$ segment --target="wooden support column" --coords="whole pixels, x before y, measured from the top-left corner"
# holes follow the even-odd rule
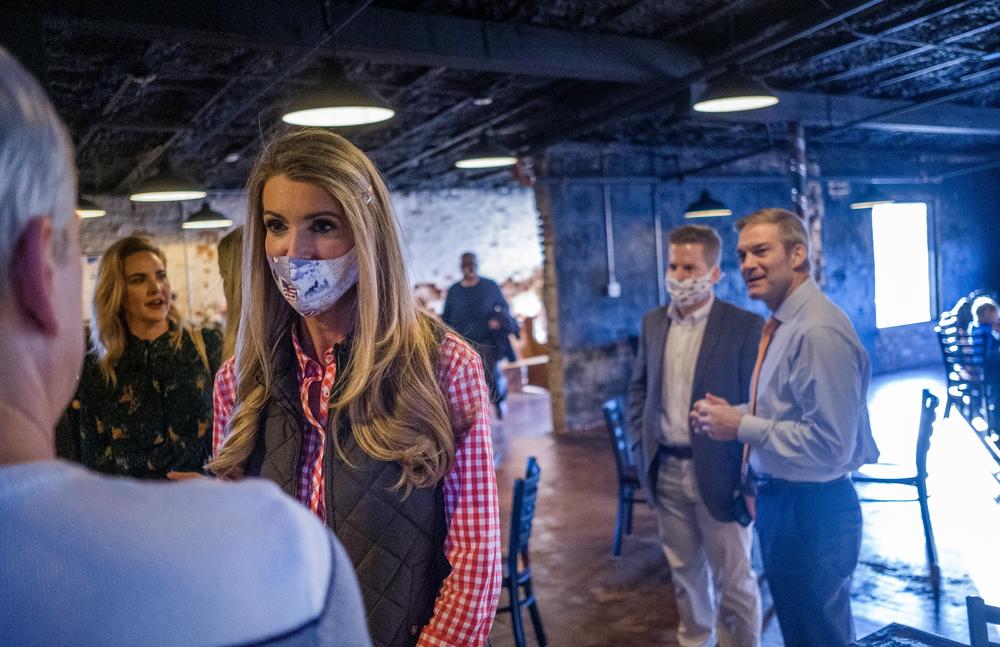
[[[789,150],[789,168],[791,188],[791,199],[795,211],[802,220],[810,239],[812,274],[818,285],[822,287],[824,283],[824,256],[822,244],[822,224],[825,211],[821,185],[817,180],[808,180],[808,167],[804,129],[800,121],[788,122]]]
[[[553,432],[557,434],[567,433],[567,419],[563,356],[561,351],[558,285],[558,278],[555,264],[556,248],[552,219],[553,217],[548,182],[540,181],[535,184],[536,207],[538,211],[543,260],[543,299],[548,329],[548,382],[546,386],[550,392]],[[534,161],[539,178],[547,178],[546,161],[543,154],[539,154]]]

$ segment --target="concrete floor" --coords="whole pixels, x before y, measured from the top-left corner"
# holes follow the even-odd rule
[[[673,635],[677,616],[667,568],[658,544],[652,514],[641,505],[636,507],[634,534],[625,540],[621,558],[612,558],[610,550],[616,501],[614,465],[609,441],[604,433],[555,438],[551,433],[548,396],[538,393],[511,393],[509,415],[497,425],[502,522],[507,525],[513,479],[522,473],[528,455],[536,456],[543,471],[531,547],[536,592],[550,646],[677,645]],[[1000,533],[1000,469],[957,413],[936,425],[929,458],[930,504],[943,580],[941,594],[936,600],[929,583],[918,506],[914,501],[862,502],[865,524],[861,558],[852,586],[853,608],[859,638],[891,622],[901,622],[967,643],[965,595],[976,594],[1000,604],[1000,561],[995,554]],[[868,399],[874,432],[882,453],[880,461],[912,467],[921,389],[929,388],[940,397],[939,418],[944,409],[944,386],[940,367],[876,377]],[[858,486],[861,498],[912,499],[912,488],[867,484]],[[513,645],[509,616],[498,617],[491,639],[496,647]],[[765,630],[763,645],[773,647],[783,645],[776,621]],[[536,644],[528,622],[528,644]]]

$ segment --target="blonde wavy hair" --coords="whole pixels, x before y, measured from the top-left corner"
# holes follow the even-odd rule
[[[239,478],[245,475],[246,462],[255,445],[263,409],[269,400],[276,350],[299,318],[277,289],[265,257],[262,191],[268,180],[279,175],[322,188],[336,199],[354,236],[359,268],[349,368],[330,402],[333,430],[344,413],[349,417],[352,433],[361,449],[377,461],[396,462],[403,468],[395,489],[406,491],[435,485],[454,465],[456,443],[443,393],[434,373],[443,326],[417,312],[407,278],[388,191],[378,170],[362,152],[343,137],[321,129],[304,129],[281,135],[265,146],[249,177],[247,189],[249,208],[243,248],[243,307],[236,353],[236,408],[228,424],[228,439],[208,468],[221,477]],[[346,461],[335,433],[335,451]]]
[[[148,252],[157,256],[166,268],[166,257],[162,250],[144,236],[132,235],[118,240],[106,250],[99,261],[97,281],[91,308],[90,344],[92,349],[97,355],[101,372],[106,381],[112,384],[117,384],[116,368],[125,350],[128,330],[123,309],[127,288],[125,272],[125,258],[137,253]],[[170,338],[175,349],[180,348],[184,332],[189,334],[207,370],[209,366],[204,342],[200,332],[194,331],[182,317],[174,304],[170,303],[167,317],[170,324]]]
[[[218,245],[218,261],[220,273],[223,283],[223,290],[227,308],[226,323],[223,340],[222,360],[223,362],[234,355],[238,330],[242,299],[242,279],[241,275],[243,238],[243,227],[239,226],[221,239]]]

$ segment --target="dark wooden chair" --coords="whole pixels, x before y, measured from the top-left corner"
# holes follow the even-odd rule
[[[536,504],[540,470],[535,457],[529,457],[525,478],[515,480],[508,545],[508,549],[503,561],[504,573],[501,587],[508,591],[510,604],[504,607],[498,608],[497,613],[510,613],[515,643],[517,647],[526,646],[524,627],[521,615],[521,607],[528,607],[538,644],[545,647],[547,642],[532,585],[532,575],[528,547]]]
[[[966,327],[962,326],[957,316],[946,312],[935,327],[944,364],[947,383],[947,399],[943,417],[949,417],[952,409],[956,409],[970,424],[975,417],[981,414],[986,390],[985,373],[986,356],[988,348],[986,336],[981,334],[970,334]]]
[[[1000,625],[1000,607],[987,605],[981,597],[969,596],[966,599],[968,616],[971,647],[989,647],[998,645],[988,640],[988,624]]]
[[[881,464],[867,466],[854,474],[853,478],[856,483],[873,483],[906,485],[916,488],[924,534],[926,552],[929,566],[931,583],[935,593],[939,592],[940,584],[940,572],[937,560],[937,553],[929,511],[926,482],[927,476],[927,456],[939,401],[927,388],[922,391],[920,420],[917,437],[915,462],[916,466],[916,474],[879,473],[885,469],[895,468],[896,466]],[[887,501],[884,499],[865,499],[863,501]]]
[[[1000,413],[997,401],[998,369],[998,345],[988,328],[968,330],[960,325],[960,320],[956,315],[945,313],[935,328],[943,358],[947,383],[947,398],[944,416],[948,417],[952,409],[956,409],[973,429],[995,460],[1000,461]]]
[[[632,533],[633,507],[635,502],[646,503],[646,498],[636,494],[641,492],[641,486],[636,465],[634,463],[625,421],[623,406],[619,397],[605,401],[602,407],[615,458],[618,483],[618,503],[612,550],[613,556],[620,556],[623,532],[627,536]]]

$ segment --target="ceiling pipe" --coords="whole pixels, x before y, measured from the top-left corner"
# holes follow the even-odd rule
[[[676,187],[678,179],[655,176],[568,176],[544,180],[538,180],[539,184],[559,185],[563,184],[598,185],[604,184],[619,185],[649,184],[666,187]],[[882,185],[915,185],[939,183],[938,176],[892,176],[846,175],[821,175],[818,180],[829,181],[863,182]],[[688,179],[696,180],[700,184],[724,183],[745,184],[788,184],[788,177],[784,175],[699,175]],[[977,166],[974,170],[983,170],[979,167],[991,168],[1000,165],[1000,161],[989,161]],[[960,172],[958,171],[948,171],[948,174]]]
[[[974,87],[958,91],[898,108],[885,111],[854,120],[822,130],[810,138],[814,141],[821,141],[835,134],[852,129],[860,125],[904,114],[928,107],[956,100],[994,86],[1000,84],[1000,78]],[[770,144],[751,151],[737,154],[713,161],[693,168],[678,172],[675,176],[666,179],[679,179],[687,175],[693,175],[773,151],[775,147]]]
[[[944,16],[980,0],[966,0],[938,9],[872,34],[867,34],[858,39],[816,54],[805,61],[796,61],[763,73],[764,77],[778,76],[787,72],[815,64],[829,57],[843,54],[863,45],[876,41],[881,37],[907,30],[926,23],[936,18]]]
[[[360,0],[351,7],[346,16],[321,37],[303,53],[281,68],[272,72],[268,82],[240,104],[222,120],[192,143],[192,148],[198,149],[226,128],[252,105],[278,85],[303,69],[316,55],[322,49],[328,46],[331,40],[370,5],[374,0]],[[122,190],[128,187],[135,179],[144,175],[149,167],[157,163],[170,147],[178,141],[183,133],[177,132],[168,141],[157,147],[138,164],[117,186],[116,190]],[[227,95],[234,84],[242,80],[242,74],[236,74],[199,109],[198,113],[190,120],[194,124],[198,123],[211,107]]]
[[[967,167],[941,173],[931,177],[930,180],[935,183],[939,183],[951,178],[992,169],[1000,167],[1000,160],[994,160]]]
[[[1000,21],[995,21],[989,24],[984,25],[956,34],[937,43],[907,43],[902,41],[898,42],[913,48],[909,50],[865,65],[852,67],[848,70],[811,81],[804,85],[803,89],[817,88],[828,83],[855,78],[892,65],[930,51],[951,51],[950,44],[993,29],[1000,25]],[[881,39],[886,32],[869,37],[863,33],[855,43],[864,43],[873,40],[884,40],[884,42],[893,42],[893,39]],[[965,55],[982,56],[987,52],[962,48],[958,48],[957,52]],[[764,74],[765,77],[777,75],[781,72],[772,71]],[[794,69],[788,66],[784,66],[778,70],[787,71]],[[957,9],[961,4],[948,8],[949,12]],[[796,64],[795,68],[801,67],[800,63]],[[941,12],[934,12],[934,17]]]
[[[391,178],[398,173],[414,166],[428,158],[448,150],[454,146],[472,138],[480,136],[483,132],[532,108],[546,97],[536,97],[535,99],[529,100],[514,107],[452,137],[438,145],[425,150],[418,154],[385,170],[385,175]]]
[[[807,176],[806,140],[802,124],[798,121],[792,121],[787,124],[789,138],[788,159],[791,188],[791,199],[797,215],[806,223],[807,218],[808,200],[806,192]]]
[[[566,128],[543,137],[532,144],[534,148],[544,149],[550,145],[585,134],[620,118],[622,114],[636,114],[665,103],[679,94],[689,92],[690,86],[717,74],[732,65],[749,63],[801,39],[806,38],[830,26],[881,4],[884,0],[856,0],[838,4],[832,14],[823,9],[814,9],[793,20],[776,34],[764,33],[755,40],[748,40],[730,49],[695,71],[668,82],[654,85],[639,93],[628,97]]]
[[[177,131],[163,143],[155,147],[121,180],[117,184],[114,191],[118,193],[129,188],[136,182],[141,180],[147,173],[148,169],[158,164],[164,155],[187,131]],[[241,74],[236,74],[227,82],[211,97],[205,103],[191,119],[191,124],[197,124],[214,105],[227,96],[233,85],[240,80]]]
[[[605,224],[606,249],[608,281],[606,288],[606,295],[610,298],[618,298],[621,294],[621,286],[616,277],[616,266],[614,248],[614,238],[613,215],[611,196],[611,186],[606,183],[602,186],[603,212]],[[606,152],[601,153],[602,172],[607,176],[609,166]]]
[[[650,195],[653,214],[654,234],[654,244],[656,264],[656,276],[658,303],[661,306],[666,305],[666,296],[664,279],[665,273],[662,216],[659,203],[659,195],[656,183],[650,183]]]

